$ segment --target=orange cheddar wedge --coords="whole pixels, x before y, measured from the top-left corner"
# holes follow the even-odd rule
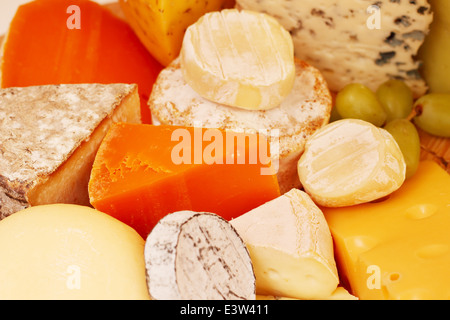
[[[238,133],[214,129],[118,123],[111,128],[102,143],[95,159],[89,185],[89,192],[91,204],[100,211],[107,213],[132,227],[145,238],[159,220],[169,213],[185,210],[214,213],[230,220],[280,195],[275,169],[270,160],[268,143],[262,135]]]
[[[143,123],[150,123],[151,117],[146,104],[154,82],[162,67],[141,43],[129,25],[106,8],[94,2],[86,0],[39,0],[30,2],[19,7],[10,25],[9,31],[6,36],[3,51],[1,86],[5,88],[38,85],[94,83],[123,83],[138,84],[139,93],[141,98],[141,114]]]

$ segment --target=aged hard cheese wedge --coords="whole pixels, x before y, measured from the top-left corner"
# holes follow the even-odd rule
[[[150,300],[146,285],[145,262],[143,254],[145,242],[133,229],[105,214],[88,207],[64,204],[56,204],[30,207],[0,221],[0,281],[1,285],[0,300],[62,300],[67,299],[94,300]]]
[[[212,213],[201,213],[189,211],[180,211],[168,215],[159,221],[147,238],[145,246],[145,256],[149,294],[154,300],[255,300],[255,278],[250,257],[244,243],[231,225],[224,219]]]
[[[378,1],[344,0],[237,0],[237,4],[240,8],[268,13],[273,16],[292,34],[296,56],[312,64],[323,72],[331,90],[338,91],[347,84],[357,82],[365,84],[375,91],[379,85],[391,78],[403,79],[412,88],[415,95],[419,96],[425,93],[427,89],[426,83],[420,76],[418,70],[421,62],[414,59],[423,42],[433,18],[428,0],[401,1],[385,0]]]
[[[250,134],[242,134],[214,129],[206,129],[187,127],[122,124],[116,124],[111,129],[103,141],[95,159],[89,184],[89,194],[92,205],[99,210],[108,213],[135,228],[145,238],[158,221],[166,215],[175,211],[186,210],[214,212],[228,220],[238,216],[262,204],[279,196],[279,187],[269,157],[260,156],[260,152],[268,149],[267,141],[261,136]]]
[[[139,97],[136,85],[116,84],[105,85],[93,84],[41,86],[3,89],[0,92],[0,219],[29,206],[54,203],[69,203],[89,205],[88,182],[94,157],[103,138],[113,122],[140,122],[140,112]]]
[[[333,241],[323,214],[306,193],[297,189],[293,189],[287,193],[231,221],[248,248],[255,270],[257,294],[278,296],[301,299],[319,299],[328,297],[336,290],[339,280],[333,254]]]
[[[231,8],[235,5],[235,0],[186,0],[182,1],[160,0],[120,0],[120,4],[128,22],[147,49],[162,65],[166,66],[176,58],[179,54],[185,32],[187,27],[198,20],[205,13],[226,8]]]
[[[212,101],[230,106],[253,110],[265,110],[277,107],[292,90],[295,78],[294,50],[291,36],[274,18],[265,14],[243,10],[230,9],[206,14],[188,28],[184,37],[180,55],[183,74],[186,81],[193,89],[203,97]]]
[[[293,89],[288,97],[277,107],[270,110],[260,111],[235,108],[215,103],[203,98],[185,82],[178,58],[173,63],[162,71],[158,77],[149,100],[149,105],[154,123],[157,124],[187,126],[201,126],[207,128],[218,128],[235,131],[244,131],[250,133],[259,132],[267,136],[271,146],[271,156],[274,163],[278,164],[277,176],[281,192],[286,192],[295,187],[301,187],[297,173],[297,162],[304,149],[305,141],[318,129],[328,123],[332,104],[331,96],[326,83],[320,72],[310,65],[300,60],[296,60],[296,77]]]
[[[362,120],[352,119],[346,119],[331,123],[316,132],[306,143],[305,150],[298,163],[298,172],[302,185],[318,205],[333,207],[347,206],[376,200],[388,195],[399,188],[405,180],[406,165],[400,149],[394,138],[387,131]]]
[[[450,279],[448,275],[450,263],[450,239],[448,235],[448,229],[450,225],[450,176],[437,164],[431,161],[420,162],[417,173],[405,182],[401,188],[384,201],[342,208],[322,208],[335,241],[338,266],[343,279],[349,284],[353,293],[361,299],[450,299]]]

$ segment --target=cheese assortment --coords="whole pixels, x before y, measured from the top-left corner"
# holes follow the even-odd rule
[[[441,0],[391,1],[308,1],[240,0],[182,1],[120,0],[107,8],[89,0],[35,0],[19,7],[2,45],[0,104],[0,271],[0,299],[287,300],[449,299],[450,244],[446,233],[450,225],[450,181],[447,158],[450,147],[446,125],[449,110],[426,91],[445,94],[446,47],[447,3]],[[418,162],[419,142],[424,149]],[[348,92],[342,88],[368,88]]]
[[[136,85],[120,84],[101,85],[97,84],[56,85],[9,88],[0,90],[0,134],[2,138],[0,146],[0,201],[0,219],[30,206],[54,203],[68,203],[84,205],[90,204],[87,188],[93,162],[98,149],[110,126],[116,122],[124,122],[141,123],[139,96]]]
[[[226,220],[214,214],[188,211],[181,211],[168,214],[158,222],[147,238],[145,248],[145,257],[149,292],[152,298],[156,300],[255,300],[255,278],[249,254],[240,236]]]
[[[414,58],[428,33],[433,16],[428,0],[402,1],[383,0],[374,2],[355,0],[338,1],[322,0],[299,0],[295,1],[282,0],[237,0],[237,5],[243,9],[269,13],[278,19],[283,26],[292,34],[296,56],[319,68],[333,91],[338,91],[348,84],[358,82],[366,85],[373,90],[390,78],[403,79],[413,90],[416,97],[423,95],[427,90],[427,85],[419,73],[420,62]]]

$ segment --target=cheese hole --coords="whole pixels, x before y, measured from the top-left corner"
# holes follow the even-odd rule
[[[391,273],[389,276],[389,280],[392,281],[396,281],[400,279],[400,274],[398,273]]]
[[[438,208],[436,205],[432,204],[418,204],[420,205],[416,205],[409,208],[405,211],[407,217],[414,220],[423,219],[431,216],[437,212]]]

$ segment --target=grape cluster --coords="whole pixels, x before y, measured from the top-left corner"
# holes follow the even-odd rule
[[[348,118],[364,120],[386,130],[394,137],[402,152],[407,166],[406,173],[407,178],[411,177],[416,172],[420,159],[420,140],[417,127],[433,135],[443,137],[450,138],[450,94],[441,94],[431,93],[423,96],[415,102],[411,89],[402,81],[393,79],[385,82],[374,92],[363,84],[353,83],[346,86],[336,95],[335,105],[332,111],[330,121]]]

